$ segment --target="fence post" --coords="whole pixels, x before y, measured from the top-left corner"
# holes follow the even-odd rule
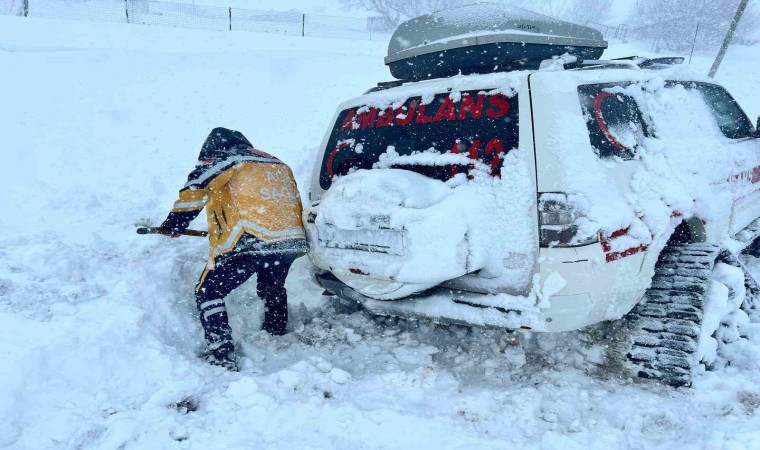
[[[130,23],[128,7],[128,0],[125,0],[125,5],[126,23],[130,24],[128,23]]]
[[[232,8],[230,7],[228,8],[229,20],[229,29],[231,32],[232,28]]]
[[[29,0],[24,0],[23,7],[23,13],[24,17],[28,17],[29,11]]]
[[[302,37],[305,37],[305,14],[306,13],[302,14]]]

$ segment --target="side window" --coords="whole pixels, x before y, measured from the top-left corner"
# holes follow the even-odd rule
[[[685,87],[695,89],[700,92],[712,114],[723,135],[730,139],[739,139],[753,137],[753,128],[752,123],[736,102],[726,90],[719,86],[707,83],[697,82],[691,83],[684,83]]]
[[[617,157],[624,159],[633,159],[637,148],[645,137],[650,136],[646,123],[635,99],[629,95],[613,92],[614,84],[579,85],[579,96],[591,143],[597,154],[602,158]]]

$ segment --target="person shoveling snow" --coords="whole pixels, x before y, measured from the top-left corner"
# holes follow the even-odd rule
[[[284,285],[289,269],[294,260],[307,252],[307,245],[301,218],[302,207],[298,190],[291,169],[277,158],[256,149],[240,132],[216,127],[204,142],[196,165],[167,218],[156,232],[174,237],[189,233],[188,225],[205,207],[209,228],[210,254],[209,261],[195,289],[195,296],[208,348],[202,356],[210,363],[235,370],[234,346],[224,299],[229,293],[257,273],[257,294],[266,303],[263,329],[273,335],[285,335],[287,323],[287,295]]]

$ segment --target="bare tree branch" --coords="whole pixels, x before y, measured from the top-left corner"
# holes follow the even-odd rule
[[[341,0],[344,5],[350,8],[356,7],[375,12],[382,18],[384,27],[388,30],[394,29],[402,20],[402,14],[401,7],[404,2],[400,0]]]
[[[0,9],[4,14],[17,15],[24,15],[24,0],[0,0]]]
[[[722,40],[731,23],[740,0],[637,0],[637,28],[633,31],[640,36],[654,39],[658,42],[660,47],[678,51],[682,51],[690,47],[694,39],[694,34],[698,24],[700,24],[696,42],[697,48],[708,48],[718,46]],[[746,38],[760,26],[760,16],[757,12],[748,9],[743,16],[736,33],[736,42]]]
[[[505,5],[518,7],[582,24],[588,21],[603,22],[609,18],[614,0],[496,0],[496,2]],[[465,4],[472,3],[472,0],[341,0],[344,5],[350,8],[359,8],[376,12],[383,20],[384,25],[388,30],[392,30],[403,20],[440,10]]]
[[[500,3],[511,6],[515,6],[573,22],[579,23],[583,23],[587,21],[604,22],[609,18],[613,4],[613,0],[501,0]]]

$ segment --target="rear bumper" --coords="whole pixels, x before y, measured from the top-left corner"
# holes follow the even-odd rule
[[[509,295],[505,289],[482,290],[461,285],[432,283],[427,285],[393,277],[393,264],[400,257],[383,253],[365,252],[350,262],[359,270],[349,272],[336,263],[351,251],[340,249],[315,252],[313,248],[320,248],[314,228],[307,225],[307,234],[312,244],[311,259],[314,266],[314,280],[321,286],[341,298],[361,304],[371,312],[382,315],[428,318],[437,322],[544,332],[560,332],[580,329],[593,324],[622,317],[639,301],[648,287],[656,260],[656,254],[642,251],[609,261],[601,243],[582,247],[541,249],[537,263],[528,276],[534,285],[511,293],[523,292],[523,295]],[[551,289],[545,290],[543,284],[552,277],[564,279],[564,287],[557,291]],[[429,268],[421,268],[414,273],[428,273]],[[372,263],[373,270],[365,269],[365,264]],[[535,292],[544,292],[538,301]],[[330,252],[342,252],[336,256]]]
[[[462,302],[463,298],[462,293],[443,288],[434,288],[423,293],[398,300],[378,300],[362,295],[340,281],[329,273],[315,274],[316,281],[323,287],[341,299],[352,301],[360,304],[374,314],[411,318],[425,318],[444,323],[513,329],[532,329],[535,321],[522,316],[519,311],[511,311],[488,307],[476,306]]]
[[[488,327],[516,330],[546,332],[558,332],[574,330],[604,320],[604,310],[598,311],[599,303],[588,294],[552,296],[549,300],[549,306],[543,309],[526,306],[527,297],[492,296],[437,287],[416,295],[397,300],[377,300],[362,295],[340,281],[327,271],[314,274],[316,282],[339,298],[358,303],[374,314],[411,318],[425,318],[441,323]],[[502,306],[484,306],[482,300],[485,296],[500,302]],[[573,317],[577,320],[555,320],[554,317]],[[514,299],[512,306],[509,299]]]

